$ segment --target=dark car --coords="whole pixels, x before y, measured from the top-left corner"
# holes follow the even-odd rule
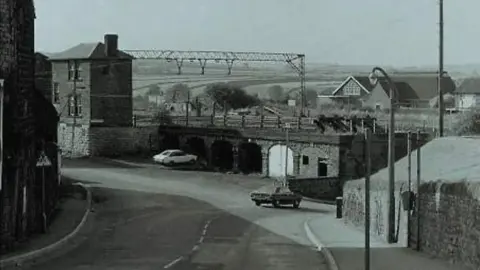
[[[282,186],[267,186],[269,187],[264,187],[258,190],[251,192],[250,196],[252,201],[254,201],[257,206],[264,204],[271,204],[275,207],[279,207],[281,205],[293,205],[294,208],[298,208],[302,199],[302,196],[291,191],[288,187]]]

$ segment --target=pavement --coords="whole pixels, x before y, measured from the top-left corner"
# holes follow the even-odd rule
[[[253,190],[272,183],[269,179],[239,175],[228,175],[219,173],[165,170],[155,165],[129,161],[93,159],[87,160],[64,161],[63,175],[80,181],[92,191],[94,212],[79,237],[84,241],[65,252],[57,254],[48,261],[35,265],[35,269],[220,269],[315,269],[346,270],[363,269],[363,231],[344,224],[342,220],[335,219],[335,206],[308,201],[303,201],[299,209],[284,207],[277,209],[268,206],[256,207],[247,195]],[[443,261],[433,259],[409,249],[390,245],[372,235],[371,269],[463,269]]]
[[[79,231],[87,221],[91,201],[89,191],[80,185],[75,184],[68,179],[63,179],[63,182],[59,206],[54,212],[46,234],[37,234],[33,235],[25,242],[18,244],[12,252],[0,256],[0,269],[5,269],[16,268],[38,263],[43,260],[48,259],[53,251],[62,249],[65,250],[67,245],[72,246],[75,244],[74,238],[77,236]]]

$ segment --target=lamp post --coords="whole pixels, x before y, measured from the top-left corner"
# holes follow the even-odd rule
[[[394,168],[395,164],[395,108],[394,96],[397,89],[396,88],[394,83],[388,75],[385,70],[379,67],[374,67],[369,77],[371,83],[375,85],[378,81],[376,74],[378,72],[382,74],[388,82],[389,90],[390,105],[389,116],[388,139],[388,226],[387,228],[388,242],[392,244],[395,240],[395,200],[394,196],[395,182],[395,172]]]

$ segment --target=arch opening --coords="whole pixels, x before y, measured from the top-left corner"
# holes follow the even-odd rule
[[[286,172],[289,176],[294,175],[293,152],[291,148],[289,148],[285,145],[280,145],[279,144],[272,146],[269,150],[269,160],[268,165],[269,163],[268,177],[285,177]]]
[[[211,159],[212,165],[215,169],[219,169],[221,171],[225,171],[234,169],[233,168],[233,146],[230,142],[222,140],[217,140],[212,144],[211,149]]]
[[[160,148],[160,152],[161,152],[168,149],[179,149],[180,147],[179,137],[177,135],[169,134],[165,134],[161,141]]]
[[[251,173],[261,173],[263,168],[262,167],[263,162],[262,159],[262,151],[261,146],[255,143],[242,143],[239,147],[239,168],[241,172],[246,174]]]
[[[191,153],[195,155],[200,159],[205,160],[206,158],[206,150],[205,143],[203,139],[198,137],[192,137],[187,140],[185,147],[185,151]]]

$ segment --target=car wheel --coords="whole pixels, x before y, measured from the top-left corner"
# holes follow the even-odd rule
[[[174,161],[170,161],[168,164],[171,166],[175,165],[175,162]]]
[[[278,208],[279,206],[279,204],[277,200],[273,200],[272,203],[273,207]]]
[[[195,160],[193,159],[188,162],[190,164],[194,164],[195,162]]]
[[[297,201],[293,201],[293,208],[299,208],[300,202],[301,201],[295,200]]]
[[[255,201],[255,205],[258,206],[262,205],[261,204],[259,201]]]

